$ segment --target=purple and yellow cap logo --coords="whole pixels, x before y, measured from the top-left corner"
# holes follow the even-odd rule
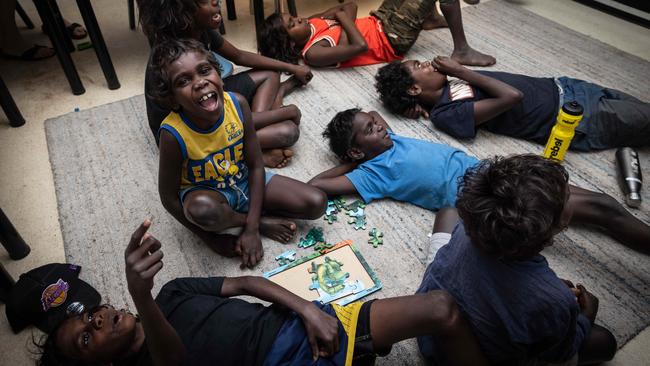
[[[69,289],[68,283],[59,278],[57,282],[46,287],[42,293],[41,297],[41,301],[44,311],[48,311],[50,308],[59,306],[64,303],[67,297],[67,293]]]

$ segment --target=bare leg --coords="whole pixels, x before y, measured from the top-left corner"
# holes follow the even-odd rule
[[[589,335],[583,342],[578,354],[578,364],[582,365],[597,364],[611,360],[614,356],[617,350],[617,344],[616,340],[609,330],[601,326],[594,324]]]
[[[206,231],[217,233],[225,229],[233,227],[240,227],[246,225],[246,214],[234,211],[229,205],[226,200],[220,193],[209,190],[196,190],[187,194],[183,206],[185,215],[188,220]],[[286,243],[292,238],[296,228],[296,224],[288,220],[273,218],[264,216],[260,218],[260,234],[261,234],[274,240]]]
[[[434,8],[432,12],[431,17],[422,23],[422,30],[430,30],[438,28],[444,28],[448,27],[446,19],[439,13],[438,9],[434,5]]]
[[[451,57],[453,59],[464,65],[473,66],[489,66],[496,63],[496,59],[492,56],[486,55],[475,50],[469,46],[463,28],[461,10],[459,1],[448,4],[441,4],[441,9],[450,29],[453,41],[454,47]]]
[[[327,197],[325,193],[319,189],[307,184],[285,176],[275,175],[266,186],[263,208],[268,212],[286,217],[301,219],[317,219],[323,215],[327,206]]]
[[[275,168],[282,168],[289,163],[294,151],[285,148],[293,145],[298,140],[300,132],[299,125],[301,115],[299,109],[295,106],[282,107],[283,97],[295,87],[295,79],[290,79],[280,84],[280,76],[277,72],[267,71],[253,71],[248,74],[258,87],[251,106],[253,122],[258,134],[258,140],[262,149],[265,166]]]
[[[23,38],[18,29],[15,19],[16,0],[4,0],[0,2],[0,50],[5,54],[15,56],[20,56],[26,51],[35,46],[30,44]],[[35,53],[30,57],[35,60],[53,56],[55,53],[53,49],[49,47],[41,47],[35,49]]]
[[[447,293],[443,291],[432,291],[424,294],[376,300],[370,307],[370,329],[374,350],[380,350],[387,349],[395,343],[407,339],[422,336],[433,336],[436,340],[436,344],[447,358],[450,361],[457,365],[487,365],[487,361],[482,353],[469,325],[462,315],[453,298]]]
[[[646,254],[650,254],[650,227],[646,224],[632,215],[619,203],[611,196],[601,193],[593,192],[585,189],[570,185],[570,192],[569,205],[573,211],[573,215],[571,219],[571,224],[581,224],[594,225],[602,229],[609,235],[625,245],[635,250]]]
[[[456,208],[450,207],[444,207],[437,212],[435,217],[433,229],[433,233],[440,232],[448,233],[452,233],[455,226],[459,220],[459,217]]]

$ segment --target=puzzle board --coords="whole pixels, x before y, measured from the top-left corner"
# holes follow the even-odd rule
[[[338,244],[333,248],[322,253],[316,253],[299,259],[294,262],[265,273],[265,277],[297,295],[309,301],[319,300],[320,295],[318,290],[310,289],[313,283],[312,277],[314,273],[310,273],[313,264],[324,264],[328,256],[330,263],[333,260],[341,264],[340,270],[349,274],[346,280],[346,284],[353,284],[359,281],[363,286],[363,290],[324,302],[335,302],[340,305],[345,305],[369,294],[378,291],[381,287],[381,283],[356,248],[352,245],[351,241],[345,241]]]

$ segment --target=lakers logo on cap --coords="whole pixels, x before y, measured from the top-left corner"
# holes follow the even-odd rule
[[[57,282],[46,287],[42,293],[41,297],[41,301],[44,311],[48,311],[50,308],[59,306],[64,303],[67,297],[67,293],[69,289],[69,284],[61,279],[60,278]]]

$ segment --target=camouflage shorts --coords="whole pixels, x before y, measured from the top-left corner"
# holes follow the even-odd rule
[[[402,55],[408,51],[416,41],[421,30],[423,22],[430,17],[434,9],[436,0],[384,0],[378,10],[371,12],[371,14],[381,20],[383,27],[385,33],[396,54]],[[459,0],[440,0],[442,4],[453,3]]]

